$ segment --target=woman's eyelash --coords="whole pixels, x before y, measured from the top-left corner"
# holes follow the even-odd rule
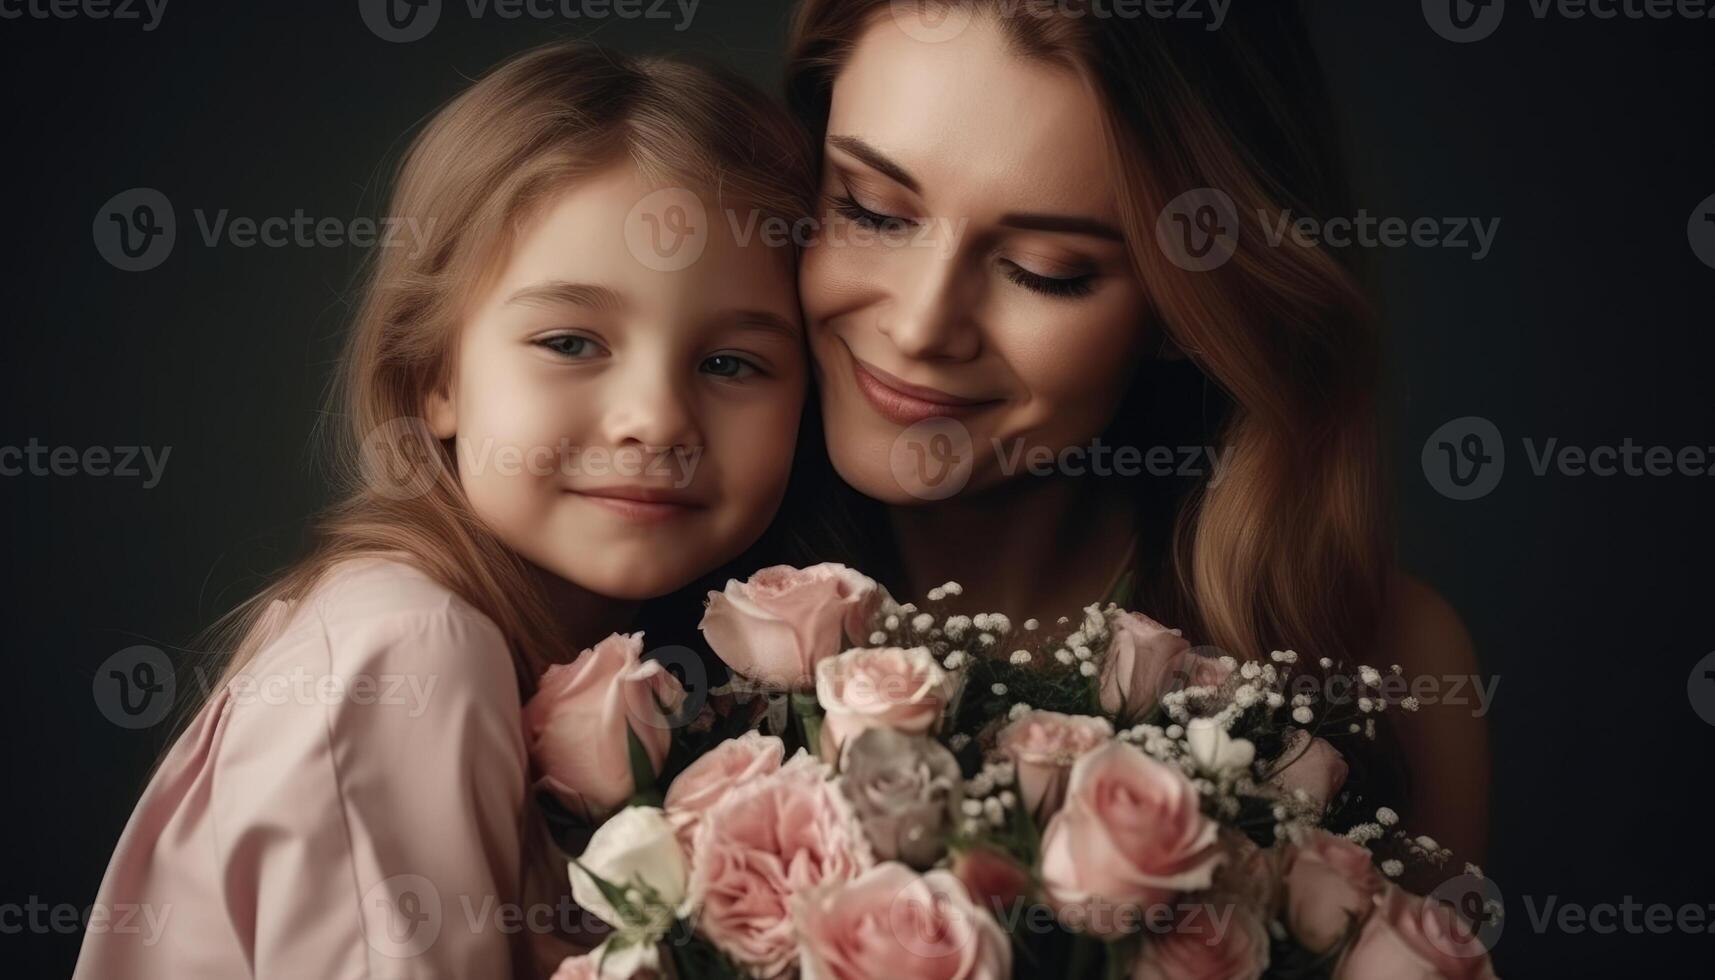
[[[1094,288],[1092,275],[1061,278],[1041,276],[1008,261],[1006,274],[1010,281],[1040,294],[1056,297],[1074,298],[1088,295]],[[835,211],[844,217],[864,227],[884,231],[899,231],[909,227],[911,223],[906,219],[875,212],[859,204],[850,193],[832,196],[832,205]]]
[[[833,196],[832,203],[834,210],[842,216],[864,227],[884,231],[900,231],[910,227],[911,223],[906,219],[879,213],[864,207],[851,195],[847,193]]]
[[[1092,275],[1063,278],[1048,277],[1034,273],[1008,261],[1006,265],[1006,275],[1010,281],[1038,293],[1049,296],[1070,298],[1088,295],[1094,288]]]

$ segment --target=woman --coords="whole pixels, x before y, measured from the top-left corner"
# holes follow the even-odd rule
[[[1152,614],[1204,642],[1252,657],[1286,646],[1435,679],[1476,673],[1472,645],[1456,614],[1431,590],[1394,570],[1375,416],[1377,345],[1365,300],[1346,260],[1325,248],[1269,236],[1279,218],[1342,213],[1319,78],[1294,4],[1254,5],[1219,24],[1106,15],[1078,4],[806,0],[796,12],[788,73],[788,99],[823,147],[824,234],[801,267],[801,290],[815,356],[827,450],[839,477],[855,491],[852,559],[912,597],[950,579],[964,585],[966,605],[1050,621],[1104,595]],[[1469,707],[1438,705],[1400,724],[1413,820],[1467,859],[1479,860],[1486,830],[1487,734]]]

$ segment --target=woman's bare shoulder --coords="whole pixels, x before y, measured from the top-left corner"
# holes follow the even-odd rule
[[[1445,597],[1422,580],[1400,572],[1394,579],[1383,621],[1383,644],[1408,673],[1429,671],[1453,674],[1470,674],[1476,671],[1478,663],[1473,640],[1459,613]]]
[[[1483,675],[1471,634],[1456,609],[1434,587],[1401,573],[1392,588],[1382,630],[1383,667],[1398,663],[1407,683],[1406,693],[1418,699],[1419,709],[1393,718],[1413,777],[1410,807],[1416,826],[1454,850],[1460,861],[1481,861],[1486,847],[1490,770],[1487,718],[1497,689],[1496,678]]]

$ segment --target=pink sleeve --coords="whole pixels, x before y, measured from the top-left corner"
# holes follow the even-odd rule
[[[500,979],[511,976],[515,921],[520,862],[520,820],[525,796],[526,764],[515,675],[505,642],[492,622],[454,598],[436,607],[319,618],[320,642],[304,643],[290,661],[263,666],[248,699],[237,689],[213,787],[212,814],[225,906],[256,977]]]

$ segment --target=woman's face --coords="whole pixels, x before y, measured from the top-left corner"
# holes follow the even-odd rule
[[[867,496],[893,504],[911,504],[995,485],[1011,477],[1028,478],[1029,452],[1089,445],[1112,419],[1146,344],[1145,294],[1128,261],[1096,97],[1071,70],[1014,54],[993,21],[979,16],[953,38],[936,43],[913,39],[893,17],[879,17],[863,36],[834,84],[825,147],[825,226],[801,265],[800,284],[822,394],[828,450],[841,477]]]

